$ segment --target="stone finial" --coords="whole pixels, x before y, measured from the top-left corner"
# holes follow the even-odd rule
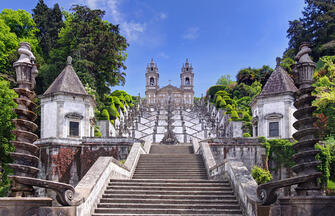
[[[20,45],[20,49],[19,47],[18,52],[20,55],[19,59],[14,63],[33,63],[30,61],[35,61],[35,57],[31,51],[31,47],[29,43],[27,42],[21,42]]]
[[[67,63],[68,65],[72,65],[72,58],[73,57],[69,56],[67,58]]]
[[[300,50],[295,57],[295,60],[299,63],[313,63],[313,62],[310,57],[309,54],[312,50],[309,48],[309,44],[307,42],[303,42],[305,43],[302,43],[299,49],[300,49]]]
[[[279,58],[278,56],[276,59],[276,66],[280,66],[281,60],[280,56]]]

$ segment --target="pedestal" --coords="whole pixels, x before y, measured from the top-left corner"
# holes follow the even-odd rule
[[[284,197],[279,199],[279,203],[281,208],[281,216],[334,216],[335,214],[335,196],[298,196],[296,197]]]
[[[0,199],[0,215],[3,216],[52,216],[57,215],[72,216],[76,216],[76,206],[66,207],[60,207],[52,206],[52,198],[40,197],[5,197]]]

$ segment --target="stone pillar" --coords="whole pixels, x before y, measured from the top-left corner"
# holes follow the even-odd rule
[[[67,137],[68,134],[63,132],[64,130],[64,102],[62,101],[57,101],[57,124],[56,129],[57,127],[57,133],[56,133],[58,138],[63,138]]]

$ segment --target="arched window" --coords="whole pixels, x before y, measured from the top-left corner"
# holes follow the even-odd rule
[[[187,76],[185,80],[185,85],[188,85],[186,86],[190,85],[190,80]]]
[[[155,81],[153,77],[151,77],[150,80],[150,86],[154,86],[155,85]]]

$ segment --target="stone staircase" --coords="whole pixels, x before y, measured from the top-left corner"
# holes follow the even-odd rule
[[[228,181],[216,181],[208,180],[207,174],[201,156],[193,154],[192,146],[188,145],[153,145],[149,154],[145,155],[141,155],[132,180],[111,180],[97,207],[93,216],[132,215],[145,215],[147,216],[160,215],[242,215],[239,204]]]

